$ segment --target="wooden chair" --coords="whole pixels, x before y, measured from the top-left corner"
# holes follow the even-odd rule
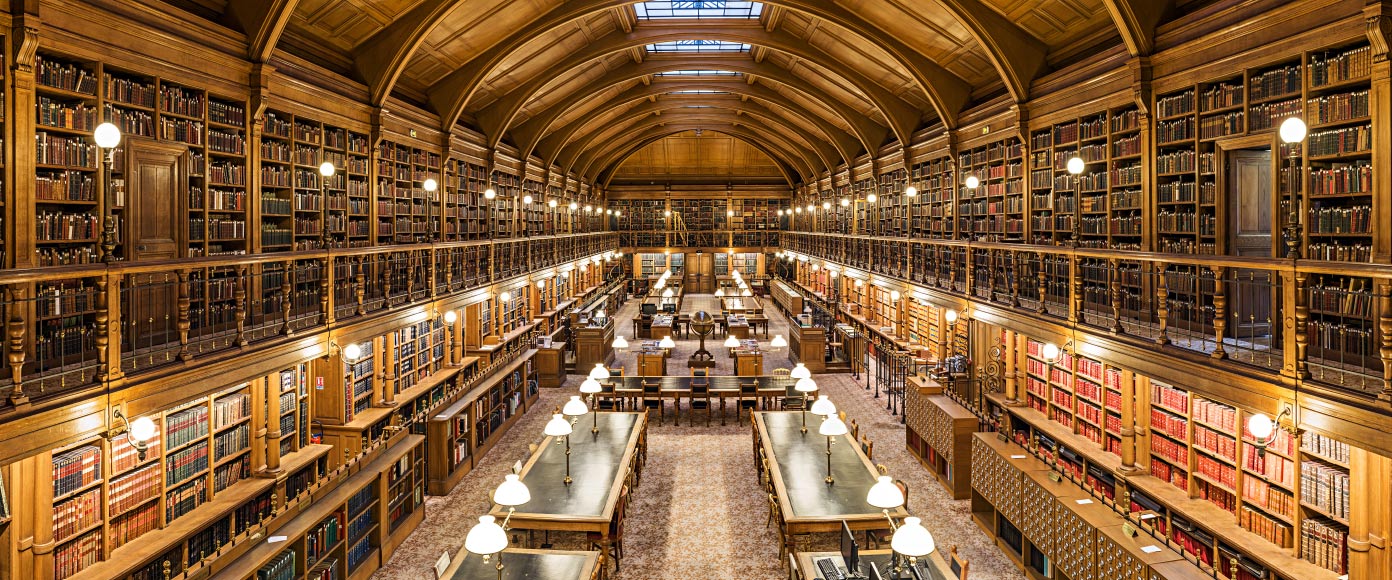
[[[859,427],[855,419],[850,419],[848,425],[848,430],[853,440],[854,439],[859,439]]]
[[[869,440],[868,436],[865,436],[860,439],[862,450],[867,458],[873,460],[873,442]]]
[[[754,381],[745,382],[741,381],[739,388],[739,393],[737,401],[737,421],[742,411],[748,409],[751,414],[758,409],[759,402],[758,393],[758,383]]]
[[[660,388],[661,384],[660,381],[650,382],[645,380],[641,382],[642,387],[642,391],[640,399],[640,407],[645,413],[650,409],[655,409],[659,410],[660,423],[665,421],[665,403]]]
[[[953,545],[949,547],[949,566],[951,570],[955,575],[958,580],[968,580],[969,561],[963,559],[959,556],[957,546]]]
[[[611,412],[621,410],[623,406],[622,400],[614,396],[615,390],[615,384],[611,382],[601,383],[601,391],[596,400],[596,408],[600,411],[607,411]]]
[[[772,376],[780,378],[790,378],[790,369],[781,367],[773,369]]]
[[[710,393],[710,382],[706,369],[693,369],[690,370],[692,378],[690,383],[691,397],[688,405],[692,415],[699,410],[706,410],[706,425],[710,426],[713,410]]]
[[[605,559],[612,559],[614,563],[614,573],[619,572],[620,562],[623,556],[623,539],[626,510],[629,498],[629,486],[625,485],[621,489],[620,496],[616,504],[613,518],[610,523],[609,532],[609,546],[602,545],[603,535],[596,532],[587,532],[587,540],[589,541],[591,550],[599,551]]]

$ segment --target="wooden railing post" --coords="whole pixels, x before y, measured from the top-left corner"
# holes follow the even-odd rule
[[[1294,311],[1295,373],[1296,378],[1307,379],[1310,375],[1307,362],[1309,309],[1308,274],[1297,271],[1294,275],[1294,291],[1295,307]]]
[[[1380,343],[1379,355],[1383,366],[1383,386],[1378,396],[1379,399],[1385,402],[1392,402],[1392,283],[1385,282],[1378,285],[1378,320]]]
[[[245,347],[248,343],[245,333],[245,328],[248,312],[247,298],[248,294],[248,269],[246,265],[240,265],[237,269],[238,276],[234,291],[234,301],[236,309],[236,324],[235,345],[239,347]]]
[[[1135,427],[1136,411],[1136,389],[1134,372],[1128,369],[1122,369],[1120,385],[1121,391],[1121,426],[1119,434],[1121,439],[1120,455],[1121,461],[1119,471],[1123,473],[1134,473],[1140,470],[1136,467],[1136,431]]]
[[[1020,307],[1021,278],[1021,274],[1023,270],[1022,255],[1018,252],[1012,251],[1008,254],[1010,257],[1010,267],[1011,293],[1010,305],[1015,308]]]
[[[1113,259],[1109,259],[1109,267],[1111,274],[1110,300],[1113,313],[1113,319],[1111,327],[1111,331],[1115,334],[1124,334],[1125,330],[1121,320],[1121,314],[1123,302],[1122,297],[1122,284],[1120,266],[1119,260]]]
[[[279,334],[286,336],[290,336],[294,334],[291,323],[293,300],[292,289],[293,291],[293,278],[296,272],[295,263],[293,261],[284,263],[282,281],[279,290],[282,302],[281,306],[282,324]]]
[[[178,359],[184,362],[191,360],[193,356],[189,346],[189,332],[191,327],[190,308],[191,304],[189,282],[190,272],[184,268],[176,271],[178,283],[177,313],[176,326],[179,332],[180,347],[177,355]]]
[[[6,287],[6,296],[8,304],[9,314],[5,322],[6,327],[7,359],[10,369],[12,388],[8,397],[11,404],[17,407],[28,403],[29,399],[23,388],[22,378],[26,355],[24,345],[25,332],[27,325],[23,313],[25,309],[23,303],[25,294],[24,285],[12,284]]]
[[[1215,348],[1210,357],[1217,359],[1224,359],[1228,357],[1224,347],[1227,311],[1225,285],[1223,281],[1225,273],[1225,268],[1218,266],[1214,266],[1209,270],[1213,273],[1214,293],[1213,299],[1214,307],[1214,320]]]
[[[365,305],[366,272],[367,258],[364,256],[359,256],[355,260],[357,267],[356,273],[353,284],[354,284],[356,304],[356,314],[360,316],[366,313]]]
[[[322,324],[327,326],[333,323],[336,318],[335,312],[336,304],[332,293],[334,272],[334,258],[330,255],[326,255],[322,262],[319,288],[320,294],[320,307]]]
[[[1166,345],[1170,343],[1168,335],[1169,314],[1168,303],[1168,285],[1166,271],[1167,265],[1162,262],[1154,262],[1157,281],[1155,294],[1158,331],[1155,341],[1157,345]]]
[[[1037,314],[1047,314],[1048,284],[1048,278],[1050,269],[1046,262],[1046,254],[1043,252],[1036,252],[1038,264],[1036,273],[1039,293],[1039,303],[1037,310]]]
[[[1083,320],[1084,282],[1081,273],[1081,259],[1074,253],[1069,260],[1069,306],[1068,320],[1076,324]]]
[[[106,383],[112,386],[118,386],[125,379],[120,364],[120,327],[121,315],[120,310],[121,274],[112,274],[108,269],[108,273],[96,277],[97,288],[95,320],[96,324],[96,334],[95,338],[100,366],[96,377],[97,381]]]

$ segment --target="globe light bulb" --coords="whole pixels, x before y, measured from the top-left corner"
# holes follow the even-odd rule
[[[878,201],[878,196],[874,193],[869,193],[866,197],[866,201],[869,203],[874,203]]]
[[[452,325],[456,322],[458,318],[458,314],[453,310],[449,310],[444,313],[443,318],[446,324]]]
[[[1081,174],[1086,166],[1084,162],[1079,156],[1073,156],[1067,162],[1067,170],[1070,174],[1077,175]]]
[[[428,192],[434,192],[438,190],[438,182],[433,178],[426,178],[423,183],[423,189]]]
[[[980,186],[980,181],[978,177],[974,175],[968,175],[965,180],[965,186],[969,189],[975,189]]]
[[[522,201],[523,204],[531,204],[533,201],[533,197],[529,194],[523,196]]]
[[[130,423],[129,429],[131,438],[138,443],[143,444],[153,439],[156,434],[157,428],[153,421],[148,417],[139,417]]]
[[[319,167],[319,173],[324,177],[332,177],[335,173],[335,167],[333,163],[329,161],[324,161]]]
[[[1275,426],[1273,420],[1268,416],[1262,413],[1254,413],[1248,420],[1247,427],[1250,434],[1259,441],[1264,441],[1268,439],[1274,431]]]
[[[105,149],[111,149],[119,145],[122,137],[121,131],[115,124],[108,122],[104,122],[96,127],[93,133],[94,140],[99,147]]]
[[[918,190],[913,186],[908,186],[904,192],[907,197],[916,197],[918,194]]]
[[[342,353],[343,358],[349,362],[355,362],[361,358],[362,354],[362,349],[357,343],[350,343],[343,348]]]
[[[1299,117],[1291,117],[1282,122],[1279,129],[1279,135],[1283,142],[1287,144],[1293,144],[1303,141],[1307,133],[1307,128],[1305,123]]]
[[[1046,362],[1055,362],[1059,359],[1061,352],[1059,346],[1053,343],[1046,343],[1041,350],[1041,355]]]
[[[490,187],[485,190],[484,195],[485,198],[491,200],[495,198],[497,194],[493,188]]]

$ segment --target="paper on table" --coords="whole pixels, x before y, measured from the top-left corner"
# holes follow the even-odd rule
[[[284,542],[288,540],[287,536],[279,535],[270,536],[267,541],[272,544],[275,543]]]
[[[1010,458],[1013,459],[1024,459],[1028,457],[1027,455],[1011,455]]]
[[[1092,504],[1094,500],[1088,499],[1080,499],[1076,500],[1076,504],[1083,505]]]
[[[1145,553],[1153,553],[1160,552],[1161,548],[1157,546],[1153,545],[1142,546],[1141,550]]]

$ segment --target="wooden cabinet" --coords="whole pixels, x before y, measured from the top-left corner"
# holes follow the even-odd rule
[[[517,418],[529,410],[538,397],[538,373],[535,361],[539,351],[529,351],[520,357],[470,381],[445,402],[448,406],[430,415],[427,421],[429,467],[428,490],[431,495],[447,495],[465,474],[470,472],[501,435],[516,422]]]
[[[825,330],[820,327],[791,324],[790,328],[789,347],[790,359],[795,363],[802,363],[813,373],[825,372],[826,368],[825,362],[826,340]]]
[[[942,388],[935,380],[925,377],[910,377],[905,401],[906,417],[906,443],[910,451],[928,470],[934,474],[953,499],[966,499],[970,495],[971,467],[970,449],[972,434],[979,426],[979,419],[969,410],[942,394]]]

